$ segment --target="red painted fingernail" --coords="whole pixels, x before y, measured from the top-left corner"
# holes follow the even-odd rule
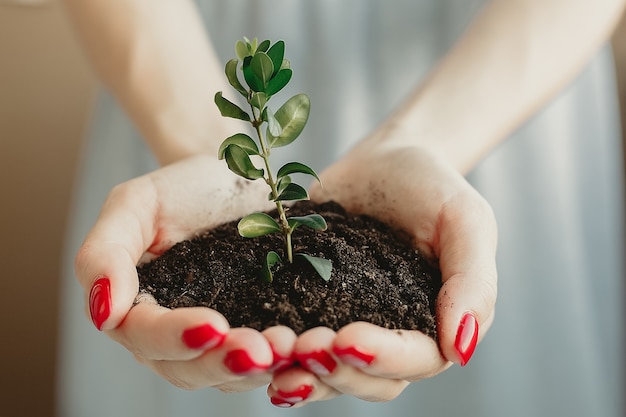
[[[249,375],[261,373],[267,371],[268,366],[260,365],[254,362],[244,349],[229,351],[224,360],[225,366],[232,372],[239,375]]]
[[[357,368],[362,368],[367,366],[371,364],[375,358],[375,356],[364,352],[353,346],[351,347],[341,349],[336,347],[333,348],[333,353],[338,356],[341,360],[343,362]]]
[[[287,392],[280,390],[277,391],[277,396],[281,399],[289,403],[293,404],[304,401],[308,398],[313,391],[313,386],[309,385],[302,385],[295,390],[290,392]]]
[[[98,330],[102,330],[102,326],[109,316],[111,311],[111,297],[110,282],[108,278],[102,277],[95,281],[90,291],[89,303],[91,319]]]
[[[205,324],[200,326],[185,330],[182,335],[182,339],[186,346],[192,349],[207,350],[217,347],[225,340],[225,334],[221,333],[216,330],[209,324]]]
[[[319,350],[305,354],[297,354],[297,357],[302,366],[308,370],[318,375],[326,376],[332,373],[337,366],[336,362],[329,353],[323,350]]]
[[[464,366],[468,363],[472,356],[476,347],[478,338],[478,332],[479,328],[478,323],[474,315],[468,312],[463,315],[457,333],[454,346],[461,359],[460,365]]]
[[[273,405],[282,408],[290,408],[294,406],[296,404],[291,403],[280,398],[275,397],[271,397],[270,400]]]
[[[275,350],[271,345],[273,354],[273,361],[272,365],[269,369],[269,372],[276,372],[284,370],[290,368],[294,363],[294,359],[291,357],[286,357],[280,354]]]

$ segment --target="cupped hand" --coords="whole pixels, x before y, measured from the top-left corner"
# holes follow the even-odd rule
[[[290,357],[297,336],[289,329],[280,327],[269,329],[263,334],[251,329],[240,328],[232,329],[222,314],[207,308],[187,308],[172,310],[158,306],[149,295],[136,298],[138,291],[136,265],[160,254],[177,242],[190,237],[196,232],[242,216],[254,210],[267,209],[267,192],[263,183],[245,181],[228,171],[226,164],[209,155],[202,155],[181,161],[115,187],[108,196],[96,223],[86,238],[74,261],[78,279],[85,290],[87,312],[96,327],[127,348],[138,360],[175,385],[187,389],[211,386],[227,391],[243,391],[268,383],[276,360]]]
[[[283,406],[300,406],[313,401],[331,398],[340,394],[349,394],[368,401],[386,401],[395,398],[410,382],[436,375],[455,363],[465,366],[492,323],[496,296],[497,276],[495,261],[497,234],[495,218],[489,205],[443,157],[423,148],[397,145],[391,142],[369,142],[360,144],[321,175],[323,187],[314,186],[311,193],[313,199],[319,201],[335,200],[351,212],[371,215],[409,234],[417,248],[425,255],[438,263],[442,273],[443,285],[438,295],[436,304],[438,343],[418,331],[399,331],[386,329],[362,322],[352,323],[335,332],[327,328],[314,328],[299,336],[294,347],[294,355],[303,366],[276,374],[268,390],[273,403]]]

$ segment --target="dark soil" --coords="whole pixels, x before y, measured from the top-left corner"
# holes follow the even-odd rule
[[[161,305],[171,308],[205,305],[222,313],[233,327],[250,327],[259,330],[278,324],[289,326],[298,334],[316,326],[325,326],[336,330],[354,321],[364,321],[392,329],[418,330],[436,338],[435,299],[441,285],[439,270],[431,266],[404,238],[384,224],[365,216],[349,215],[336,203],[317,205],[310,202],[299,202],[290,209],[290,215],[301,215],[315,212],[324,216],[329,226],[327,231],[317,232],[301,226],[293,235],[294,251],[330,259],[333,264],[332,278],[326,283],[306,261],[296,261],[292,264],[278,265],[272,283],[262,283],[258,277],[261,263],[268,251],[276,250],[284,260],[282,236],[276,234],[254,239],[240,238],[235,222],[224,224],[191,240],[180,242],[155,260],[139,267],[140,290],[151,293]]]

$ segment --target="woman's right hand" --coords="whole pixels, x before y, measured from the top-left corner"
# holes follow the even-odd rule
[[[189,158],[116,186],[107,198],[96,223],[87,236],[76,257],[75,268],[78,279],[85,291],[86,311],[96,327],[127,348],[137,359],[176,386],[187,389],[196,389],[211,386],[228,392],[248,390],[269,383],[275,358],[290,357],[297,336],[289,329],[278,326],[262,333],[248,328],[230,328],[226,319],[216,311],[201,307],[170,310],[160,306],[149,296],[137,297],[139,286],[136,265],[156,257],[177,242],[193,236],[196,232],[242,216],[254,210],[268,209],[265,183],[244,181],[229,171],[224,163],[209,154]]]

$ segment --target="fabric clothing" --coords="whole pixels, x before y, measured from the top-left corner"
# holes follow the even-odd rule
[[[604,48],[572,85],[477,166],[468,178],[493,206],[499,225],[499,293],[495,323],[466,368],[455,366],[437,377],[411,384],[398,399],[381,405],[344,397],[288,411],[293,416],[346,415],[372,416],[395,415],[513,417],[523,416],[620,417],[625,414],[621,401],[624,390],[622,343],[624,310],[623,165],[615,83],[610,48]],[[303,91],[311,97],[312,111],[308,126],[290,151],[319,172],[383,121],[454,43],[479,10],[483,2],[466,0],[320,1],[295,2],[286,0],[231,1],[201,0],[197,4],[219,55],[224,62],[234,56],[234,42],[243,36],[285,40],[294,75],[289,87],[272,101],[278,102]],[[73,224],[68,233],[66,275],[64,282],[59,383],[59,415],[67,417],[132,416],[272,416],[286,412],[271,405],[263,389],[241,394],[225,394],[209,389],[189,393],[175,388],[136,362],[124,348],[96,331],[84,314],[83,293],[72,273],[72,259],[93,222],[108,191],[114,185],[157,167],[132,124],[111,96],[104,91],[97,101],[77,187]],[[276,155],[286,160],[289,155],[283,151]]]

